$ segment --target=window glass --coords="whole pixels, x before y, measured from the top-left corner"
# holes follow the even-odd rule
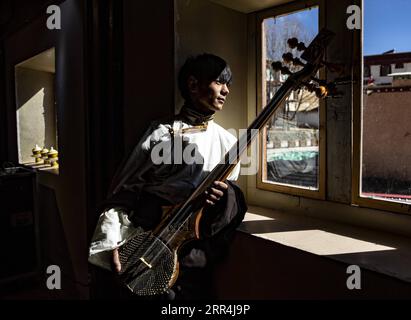
[[[389,2],[381,0],[364,0],[364,41],[363,45],[364,77],[362,104],[360,197],[411,204],[411,80],[411,21],[408,16],[411,11],[411,2],[407,0],[393,0]],[[367,78],[366,65],[372,65],[371,74]]]
[[[275,114],[268,122],[264,130],[263,140],[263,168],[262,183],[288,185],[295,187],[318,190],[319,180],[319,100],[314,94],[305,90],[293,91]],[[294,57],[300,57],[301,52],[296,49],[291,50],[287,44],[287,39],[295,37],[307,46],[318,33],[319,12],[318,7],[312,7],[308,9],[265,19],[262,25],[263,34],[262,53],[263,69],[262,90],[262,107],[266,105],[285,81],[287,77],[278,72],[273,71],[271,67],[272,62],[282,60],[282,55],[287,52],[292,52]],[[294,71],[300,68],[291,65],[289,70]]]

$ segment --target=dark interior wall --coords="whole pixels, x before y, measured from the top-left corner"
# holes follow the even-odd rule
[[[90,159],[88,168],[89,180],[88,200],[89,206],[88,237],[91,238],[99,213],[96,209],[105,198],[111,181],[117,169],[133,148],[152,120],[169,116],[174,114],[174,34],[173,1],[155,2],[124,0],[94,0],[88,2],[87,29],[88,41],[86,63],[90,87],[87,93],[88,109],[87,121],[88,147]]]
[[[99,213],[97,207],[105,199],[113,175],[124,153],[123,122],[123,30],[122,10],[123,1],[117,0],[93,0],[87,2],[87,28],[86,66],[88,78],[87,105],[88,112],[86,121],[88,138],[87,145],[89,160],[87,170],[89,180],[88,187],[88,240],[91,239]]]
[[[348,278],[347,269],[348,265],[323,257],[319,256],[241,232],[237,232],[228,254],[224,261],[217,267],[214,281],[216,294],[219,299],[227,300],[234,299],[246,300],[309,299],[411,299],[411,284],[374,272],[361,269],[361,290],[348,290],[346,283]]]
[[[150,121],[163,117],[167,117],[174,114],[174,24],[173,1],[146,1],[124,0],[123,12],[124,46],[124,132],[125,150],[127,154],[148,127]]]
[[[6,162],[7,158],[7,119],[5,110],[6,102],[6,95],[5,97],[6,89],[5,91],[6,86],[6,82],[4,68],[4,57],[3,42],[1,42],[0,53],[0,73],[1,71],[0,78],[0,163]]]
[[[7,36],[14,32],[31,23],[35,18],[43,13],[46,13],[46,9],[48,5],[54,4],[58,4],[62,2],[62,0],[38,0],[34,1],[26,0],[2,0],[0,3],[0,33],[2,39]]]
[[[89,172],[90,184],[88,196],[89,202],[88,240],[92,236],[98,216],[101,212],[95,210],[101,200],[106,197],[109,185],[117,168],[128,155],[148,126],[151,120],[174,115],[174,34],[173,1],[156,2],[125,0],[96,0],[91,2],[88,24],[88,34],[90,41],[87,58],[90,80],[88,125],[90,158]],[[91,267],[91,297],[101,296],[99,284],[108,279],[101,279],[98,271]]]
[[[133,1],[93,1],[67,0],[63,2],[55,1],[32,2],[28,1],[7,2],[5,6],[11,15],[10,22],[2,24],[2,71],[0,99],[2,120],[1,145],[1,160],[17,161],[16,121],[14,87],[14,65],[51,47],[56,47],[56,99],[58,111],[58,124],[60,171],[59,175],[42,172],[37,173],[38,191],[37,196],[40,230],[40,246],[43,259],[42,274],[48,264],[57,264],[62,268],[63,286],[70,297],[88,297],[88,276],[87,249],[97,218],[96,206],[106,193],[109,182],[119,162],[134,145],[151,120],[174,114],[174,67],[173,2],[152,3]],[[46,26],[46,7],[50,4],[60,4],[62,16],[62,30],[48,30]],[[2,12],[0,23],[9,15]]]
[[[5,39],[14,33],[33,22],[34,19],[40,15],[45,14],[47,6],[51,4],[59,4],[63,0],[40,0],[36,1],[24,0],[4,0],[0,2],[0,68],[1,72],[0,79],[0,157],[0,163],[10,160],[8,152],[8,136],[7,127],[8,121],[7,114],[5,110],[6,102],[6,73],[4,72],[6,67],[5,62]]]
[[[39,272],[44,273],[47,265],[55,264],[60,266],[66,288],[73,287],[74,297],[88,297],[88,278],[86,228],[86,148],[85,115],[86,111],[85,96],[84,39],[84,2],[80,0],[69,0],[60,4],[61,14],[61,30],[49,30],[46,26],[46,7],[34,11],[39,15],[16,30],[9,30],[4,40],[4,57],[6,80],[7,140],[7,159],[17,162],[16,122],[14,87],[14,65],[47,49],[54,46],[56,50],[56,80],[55,93],[57,109],[60,168],[59,175],[38,171],[37,180],[39,185],[37,197],[42,210],[39,219],[40,247],[43,258],[44,269]]]

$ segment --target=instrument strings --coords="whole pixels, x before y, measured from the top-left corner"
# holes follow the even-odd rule
[[[235,166],[243,153],[251,142],[257,135],[259,131],[269,119],[272,114],[277,110],[280,104],[285,98],[294,85],[292,81],[289,81],[280,88],[276,95],[253,122],[246,131],[224,156],[224,162],[219,164],[207,175],[196,189],[171,218],[156,237],[162,240],[166,246],[157,252],[154,256],[152,263],[163,253],[167,246],[171,243],[182,228],[197,210],[193,210],[193,203],[198,199],[202,200],[202,195],[212,182],[228,176],[231,171]],[[154,243],[153,241],[144,253],[143,257],[151,254],[154,249]],[[175,211],[172,208],[166,219]],[[169,228],[173,225],[176,227]]]

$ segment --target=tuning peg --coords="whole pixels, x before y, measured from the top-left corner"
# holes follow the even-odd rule
[[[293,60],[293,64],[297,66],[301,66],[303,67],[305,66],[305,62],[304,64],[299,58],[294,58]]]
[[[306,47],[304,43],[303,42],[299,42],[297,38],[294,37],[287,40],[287,42],[288,46],[292,49],[296,48],[298,51],[302,51],[306,50]]]
[[[281,70],[283,66],[282,67],[282,62],[280,61],[276,61],[272,62],[272,67],[274,71],[279,71]]]
[[[303,42],[299,42],[301,43],[298,43],[297,48],[298,51],[305,51],[307,49],[304,43]]]
[[[302,85],[310,92],[314,92],[318,98],[340,98],[343,96],[343,92],[339,91],[336,86],[339,84],[332,82],[327,83],[323,80],[313,78],[314,83],[302,82]]]
[[[272,67],[274,71],[281,71],[282,74],[292,74],[288,67],[283,66],[281,62],[282,61],[276,61],[272,63]]]
[[[282,55],[283,60],[285,63],[289,63],[293,62],[294,58],[292,53],[290,52],[286,53]]]
[[[319,98],[323,98],[327,96],[329,92],[329,90],[328,86],[322,85],[318,86],[318,84],[312,83],[303,82],[302,85],[310,92],[314,92],[317,97]]]
[[[296,48],[299,42],[297,38],[293,37],[295,38],[292,38],[288,39],[287,43],[290,48],[292,49]]]
[[[314,91],[317,97],[319,98],[323,98],[327,96],[328,94],[328,90],[327,86],[320,86],[316,88],[315,87]]]
[[[296,66],[300,66],[304,67],[306,65],[298,58],[294,58],[292,54],[292,53],[288,52],[290,53],[286,53],[282,56],[285,63],[292,63]]]
[[[283,66],[281,69],[281,73],[287,75],[293,74],[292,73],[289,69],[288,67]]]

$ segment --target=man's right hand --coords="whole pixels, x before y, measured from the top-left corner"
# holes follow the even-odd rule
[[[118,274],[121,270],[121,264],[119,258],[118,248],[115,248],[113,251],[112,260],[113,266],[113,270],[117,272]]]
[[[206,192],[205,190],[206,196],[206,204],[212,206],[216,204],[224,195],[227,192],[228,186],[225,182],[219,181],[214,181],[213,186],[214,187],[210,187]]]

